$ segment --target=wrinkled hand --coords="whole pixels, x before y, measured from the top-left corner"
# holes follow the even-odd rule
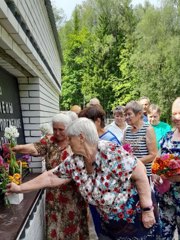
[[[163,181],[161,177],[155,174],[152,174],[152,181],[156,187],[157,187],[163,183]]]
[[[142,221],[145,228],[151,228],[156,222],[154,215],[154,214],[153,210],[149,210],[151,211],[142,211]]]
[[[9,195],[13,193],[20,193],[20,185],[14,184],[16,183],[10,182],[12,183],[7,184],[6,189],[6,195]]]
[[[15,153],[17,153],[19,149],[19,146],[17,145],[13,147],[12,146],[12,151]]]

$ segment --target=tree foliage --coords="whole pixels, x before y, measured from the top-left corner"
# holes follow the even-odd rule
[[[144,5],[139,5],[133,8],[130,0],[85,0],[82,5],[78,5],[74,11],[71,19],[62,26],[59,32],[63,49],[65,63],[63,67],[63,74],[61,106],[62,109],[67,109],[74,104],[79,104],[82,106],[86,103],[93,97],[98,97],[106,111],[109,112],[114,106],[126,104],[130,100],[137,99],[143,95],[148,96],[152,102],[160,105],[163,113],[163,119],[170,119],[170,109],[172,101],[177,97],[180,91],[179,81],[180,77],[179,63],[180,59],[180,1],[176,0],[162,0],[160,7],[154,6],[147,1]]]

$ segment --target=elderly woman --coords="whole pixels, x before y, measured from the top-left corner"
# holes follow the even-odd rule
[[[51,189],[47,189],[46,196],[46,239],[50,240],[51,239],[60,240],[58,239],[67,240],[85,240],[89,239],[88,225],[87,220],[87,205],[81,196],[73,180],[65,186],[60,186],[57,188]],[[44,156],[47,171],[54,168],[64,161],[66,157],[72,154],[72,152],[68,142],[67,136],[65,131],[67,127],[71,122],[71,119],[66,114],[61,113],[54,116],[52,120],[53,135],[47,135],[39,141],[31,144],[21,145],[16,145],[13,149],[13,151],[26,154],[29,154],[33,156]]]
[[[143,121],[143,107],[136,101],[130,101],[125,107],[125,114],[126,120],[129,126],[126,130],[124,138],[124,142],[130,144],[132,148],[133,152],[134,155],[145,165],[148,177],[152,176],[151,167],[152,161],[153,161],[157,154],[157,150],[155,133],[153,127]]]
[[[112,132],[118,139],[120,143],[121,143],[123,139],[124,133],[128,125],[127,124],[125,120],[124,111],[124,107],[122,106],[117,106],[117,107],[113,109],[113,111],[114,121],[110,124],[105,127],[105,130],[108,130]]]
[[[85,117],[92,120],[95,124],[99,137],[100,140],[105,140],[113,142],[119,145],[120,145],[120,141],[118,139],[115,134],[110,131],[105,129],[105,118],[106,114],[102,107],[97,105],[95,106],[91,106],[84,109],[80,112],[79,117]],[[90,204],[89,206],[94,224],[95,230],[98,237],[101,232],[101,224],[100,215],[95,207],[96,206],[94,206]]]
[[[167,132],[171,130],[171,126],[168,124],[164,122],[160,121],[160,117],[161,113],[159,106],[155,105],[156,104],[152,104],[149,106],[148,113],[148,120],[150,124],[151,124],[154,129],[156,137],[156,143],[159,150],[160,146],[159,143],[162,137],[166,135]]]
[[[180,239],[180,175],[179,175],[172,177],[168,178],[168,179],[171,183],[169,190],[163,194],[159,194],[159,201],[160,213],[162,224],[162,240],[168,240],[173,239],[174,234],[176,227],[178,230],[178,239]],[[167,133],[164,138],[160,141],[161,153],[162,155],[168,153],[173,154],[176,156],[180,158],[180,97],[179,97],[173,102],[172,107],[172,121],[174,125],[175,129],[174,130]],[[160,180],[159,176],[157,180]],[[158,184],[158,182],[156,179],[156,183]]]
[[[87,202],[96,206],[101,215],[102,227],[102,232],[99,240],[137,239],[141,240],[146,239],[160,239],[156,232],[158,225],[155,220],[151,198],[151,193],[147,176],[143,164],[134,157],[130,155],[121,147],[107,141],[100,141],[94,123],[90,120],[86,118],[80,118],[73,122],[67,129],[67,134],[69,137],[69,143],[74,154],[68,158],[53,170],[48,171],[28,182],[18,185],[11,183],[7,185],[7,194],[15,192],[23,192],[32,191],[36,189],[47,187],[54,187],[66,184],[73,179],[78,187],[81,194]]]

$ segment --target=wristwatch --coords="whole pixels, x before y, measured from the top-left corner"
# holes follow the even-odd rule
[[[149,211],[153,209],[153,205],[148,207],[142,208],[141,209],[141,210],[147,212],[145,211]]]

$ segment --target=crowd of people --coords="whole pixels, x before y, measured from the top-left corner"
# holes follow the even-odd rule
[[[105,125],[106,114],[97,98],[91,99],[84,109],[77,105],[72,106],[69,112],[56,114],[52,120],[52,127],[53,133],[46,135],[36,143],[14,146],[13,151],[34,156],[44,156],[46,169],[43,173],[36,178],[19,186],[14,183],[7,184],[7,194],[31,191],[42,188],[46,188],[46,239],[77,240],[89,240],[88,219],[88,208],[90,208],[97,236],[101,240],[150,240],[155,239],[172,240],[176,229],[180,239],[180,175],[165,177],[152,174],[152,163],[159,154],[171,153],[180,158],[180,96],[172,103],[172,126],[159,120],[161,112],[158,105],[151,104],[149,98],[142,97],[137,101],[132,101],[123,106],[118,106],[113,109],[113,121],[109,125]],[[170,187],[163,195],[156,189],[167,180],[170,182]]]

